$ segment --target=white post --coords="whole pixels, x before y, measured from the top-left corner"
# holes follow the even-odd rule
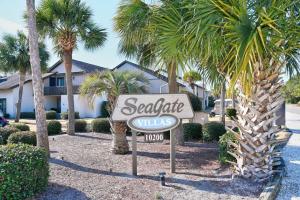
[[[171,173],[175,173],[175,164],[176,148],[175,150],[176,141],[175,132],[172,130],[174,129],[170,130],[170,171]]]
[[[136,131],[132,130],[132,174],[135,176],[137,176],[137,146]]]

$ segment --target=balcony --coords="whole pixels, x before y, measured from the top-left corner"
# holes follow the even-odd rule
[[[44,95],[46,96],[50,96],[50,95],[54,96],[65,95],[67,94],[67,89],[66,87],[62,87],[53,86],[49,87],[44,87]],[[73,93],[75,94],[79,94],[79,90],[80,86],[73,86]]]

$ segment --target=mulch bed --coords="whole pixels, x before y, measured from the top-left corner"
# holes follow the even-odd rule
[[[256,199],[263,189],[263,185],[239,178],[232,179],[230,170],[228,166],[221,166],[218,161],[218,149],[216,143],[189,142],[184,146],[180,146],[176,147],[176,174],[169,174],[169,145],[167,140],[163,143],[148,144],[143,142],[143,136],[138,136],[138,177],[131,176],[131,154],[125,155],[114,155],[110,153],[111,141],[111,135],[107,134],[91,133],[77,133],[76,136],[61,135],[49,137],[51,151],[49,188],[35,199],[39,200],[60,199],[84,200],[85,199],[123,199],[147,200],[150,199],[186,199],[190,200],[197,199]],[[166,172],[166,187],[160,186],[158,172]],[[129,143],[131,138],[128,137]]]

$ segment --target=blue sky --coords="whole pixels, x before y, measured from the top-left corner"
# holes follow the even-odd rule
[[[94,14],[93,18],[96,23],[102,27],[105,28],[108,34],[108,38],[103,47],[98,49],[94,51],[87,51],[81,46],[73,53],[73,58],[83,61],[109,68],[112,68],[117,65],[124,60],[125,60],[125,56],[118,54],[118,43],[119,41],[118,36],[113,30],[113,23],[112,19],[116,12],[120,0],[83,0],[92,9]],[[1,0],[0,7],[0,38],[5,33],[10,33],[15,34],[17,30],[26,30],[26,25],[23,20],[22,16],[26,7],[26,0]],[[50,66],[54,63],[59,59],[55,54],[53,54],[51,41],[46,41],[47,46],[48,50],[51,54],[51,57],[48,63]],[[41,0],[36,0],[36,7],[38,6]]]

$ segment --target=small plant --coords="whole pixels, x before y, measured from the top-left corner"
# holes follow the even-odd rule
[[[35,112],[21,112],[20,114],[20,118],[23,119],[35,119]]]
[[[183,124],[183,128],[184,138],[186,140],[198,140],[202,139],[202,125],[199,123],[185,123],[187,124]]]
[[[202,110],[202,102],[200,98],[192,93],[186,91],[182,91],[182,92],[187,94],[189,97],[192,107],[194,111],[198,112]]]
[[[209,96],[208,99],[208,107],[214,107],[215,105],[214,100],[215,102],[215,100],[213,96]]]
[[[76,120],[75,123],[75,132],[86,132],[87,130],[87,122],[84,120]]]
[[[48,135],[56,135],[61,134],[62,130],[62,126],[60,122],[55,120],[47,122],[47,125]]]
[[[4,118],[9,119],[10,118],[10,114],[9,113],[5,113],[3,116]]]
[[[165,131],[164,133],[163,131],[164,140],[169,140],[170,138],[170,131]]]
[[[56,119],[57,113],[56,111],[50,110],[51,111],[47,111],[46,114],[46,119],[51,120],[52,119]]]
[[[102,118],[106,118],[109,117],[109,113],[107,109],[108,103],[107,101],[103,101],[100,108],[100,115]]]
[[[212,140],[218,141],[220,136],[221,136],[226,133],[226,131],[225,127],[222,123],[216,122],[209,122],[205,124],[204,124],[202,129],[203,135],[203,139],[206,141],[214,141]]]
[[[93,132],[102,133],[109,133],[110,131],[110,124],[108,120],[106,119],[96,119],[92,121],[92,128]]]
[[[21,131],[30,131],[30,127],[27,125],[23,123],[11,123],[10,126],[18,129]]]
[[[28,144],[31,145],[36,146],[37,142],[36,138],[36,134],[35,132],[27,131],[23,131],[21,132],[16,132],[11,134],[8,138],[7,143],[15,144],[20,143]]]
[[[232,108],[227,108],[226,111],[226,115],[231,119],[235,119],[237,115],[237,113],[236,109]]]
[[[68,112],[62,112],[61,115],[61,119],[67,120],[68,118]],[[80,117],[79,112],[75,112],[75,119],[80,119]]]
[[[14,133],[17,132],[21,131],[20,130],[14,127],[6,126],[8,127],[0,127],[0,135],[2,142],[1,144],[6,144],[9,136]]]
[[[14,199],[18,200],[30,198],[44,190],[48,184],[49,170],[47,153],[44,149],[24,144],[9,144],[0,146],[0,199],[10,200]]]
[[[230,149],[229,142],[236,142],[236,140],[235,135],[231,132],[226,132],[225,134],[220,137],[219,142],[219,161],[224,164],[227,161],[234,161],[235,159],[235,158],[227,152],[231,150]]]

